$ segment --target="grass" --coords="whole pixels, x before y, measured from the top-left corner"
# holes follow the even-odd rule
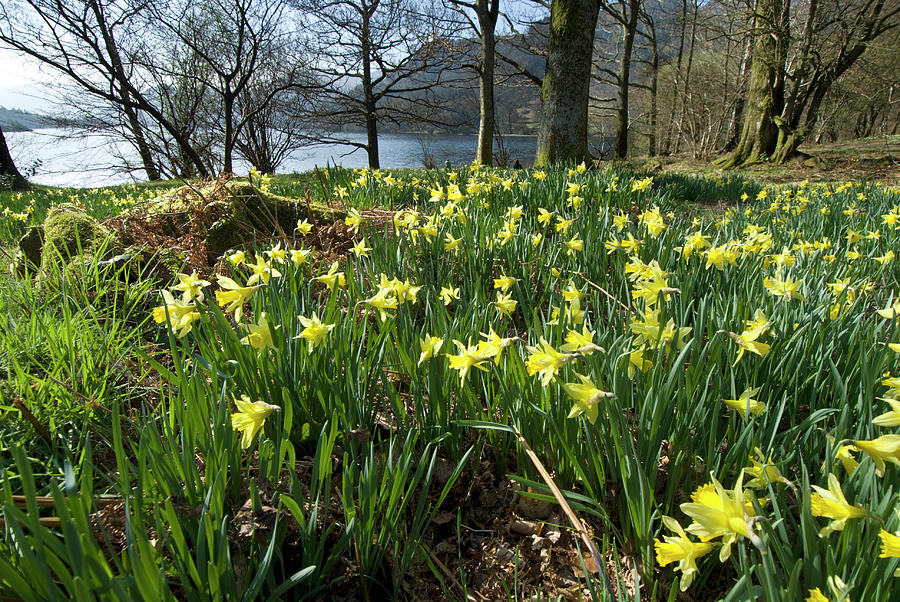
[[[651,175],[617,166],[598,171],[411,170],[374,172],[335,170],[258,182],[280,195],[325,198],[351,209],[345,223],[286,233],[205,274],[186,275],[178,289],[121,268],[89,266],[31,280],[5,277],[0,304],[7,322],[0,340],[5,405],[0,410],[0,467],[3,471],[0,583],[23,599],[300,599],[335,595],[379,599],[584,595],[598,599],[801,599],[817,588],[831,599],[891,600],[896,558],[877,558],[884,538],[899,530],[896,416],[896,322],[888,308],[898,299],[898,190],[869,183],[765,186],[744,177]],[[157,190],[72,192],[96,217],[110,215]],[[0,219],[4,241],[67,193],[39,189],[28,217]],[[557,495],[577,514],[603,559],[589,558]],[[229,305],[227,288],[244,287],[242,304]]]

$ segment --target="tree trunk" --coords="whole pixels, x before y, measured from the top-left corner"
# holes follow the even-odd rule
[[[223,97],[224,129],[224,150],[223,173],[228,174],[233,173],[233,160],[232,160],[234,144],[233,119],[234,105],[234,97],[230,90],[230,86],[226,85]]]
[[[495,123],[494,79],[496,58],[495,51],[495,31],[499,8],[499,0],[493,0],[488,7],[488,0],[478,0],[475,6],[481,32],[481,43],[480,90],[480,119],[475,163],[487,165],[492,165],[493,159],[493,142]]]
[[[754,45],[748,96],[741,135],[737,146],[732,154],[715,162],[719,166],[726,168],[747,165],[758,162],[764,157],[771,156],[776,147],[779,132],[775,119],[780,113],[780,107],[776,107],[777,63],[777,52],[773,26],[780,11],[781,0],[757,0],[757,22],[754,34]]]
[[[370,44],[370,30],[369,23],[370,13],[364,12],[363,16],[361,37],[362,45],[362,84],[363,100],[367,138],[367,144],[366,149],[368,157],[369,167],[373,169],[379,169],[380,165],[378,144],[376,102],[372,80],[372,60]]]
[[[640,0],[628,0],[628,13],[623,24],[623,47],[618,76],[618,91],[617,120],[615,144],[615,159],[623,159],[627,156],[629,132],[629,94],[631,61],[638,18]]]
[[[154,160],[152,151],[147,143],[145,135],[136,110],[128,103],[127,98],[123,98],[123,110],[127,117],[130,129],[134,138],[134,144],[138,152],[149,181],[157,181],[161,179],[161,175],[157,166]],[[127,96],[127,90],[122,90],[123,97]]]
[[[28,182],[18,171],[10,154],[2,129],[0,127],[0,178],[3,184],[8,184],[12,190],[25,190],[29,188]]]
[[[726,140],[724,150],[728,151],[732,151],[737,147],[739,140],[740,126],[742,122],[746,99],[744,93],[744,84],[747,72],[750,66],[752,51],[752,38],[748,38],[747,44],[744,52],[739,70],[736,96],[733,107],[726,136]]]
[[[552,0],[546,68],[541,91],[542,109],[535,166],[559,163],[570,163],[591,160],[587,142],[588,105],[594,33],[598,17],[599,0]]]
[[[678,85],[681,74],[686,29],[687,7],[687,0],[682,0],[682,11],[680,23],[680,33],[679,44],[674,75],[674,91],[668,119],[663,139],[661,153],[665,155],[670,154],[672,132],[676,119],[676,115],[681,93],[681,86]]]
[[[658,151],[657,146],[658,142],[657,138],[658,120],[658,92],[659,70],[659,52],[655,28],[655,24],[651,18],[648,18],[648,26],[650,34],[652,55],[651,69],[650,98],[649,133],[648,138],[648,155],[652,157],[656,155]]]

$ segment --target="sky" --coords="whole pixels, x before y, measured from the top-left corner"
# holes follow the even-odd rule
[[[0,106],[35,111],[49,110],[51,104],[43,98],[46,94],[41,88],[41,83],[50,83],[55,78],[45,69],[41,69],[34,61],[28,60],[7,49],[0,49]]]

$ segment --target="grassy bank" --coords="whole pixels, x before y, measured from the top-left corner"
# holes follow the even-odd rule
[[[898,190],[869,183],[764,185],[743,176],[656,174],[616,167],[600,170],[328,171],[255,183],[283,196],[324,200],[348,210],[346,221],[304,224],[171,282],[155,281],[123,266],[80,262],[36,277],[5,276],[1,290],[0,467],[3,471],[0,585],[23,599],[80,598],[154,599],[451,598],[583,597],[601,599],[801,599],[817,589],[830,599],[891,600],[897,564],[891,537],[900,529],[897,416],[898,308]],[[161,190],[133,187],[74,193],[41,189],[18,199],[28,217],[0,217],[0,238],[10,242],[54,202],[80,202],[97,218],[118,214]]]

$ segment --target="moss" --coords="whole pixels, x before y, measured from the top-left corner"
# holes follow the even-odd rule
[[[80,255],[96,255],[107,250],[114,251],[115,245],[105,245],[111,233],[83,210],[73,205],[65,204],[49,209],[44,225],[44,242],[41,255],[41,264],[44,269],[51,267],[60,260],[66,262]]]
[[[234,180],[225,182],[221,181],[183,187],[152,202],[147,210],[147,216],[164,235],[176,238],[183,237],[191,228],[204,238],[208,258],[212,262],[228,250],[252,244],[256,238],[266,238],[274,234],[292,234],[299,219],[308,218],[311,210],[313,220],[323,223],[330,223],[344,217],[344,213],[319,202],[311,202],[308,210],[306,203],[258,190],[247,182]]]
[[[43,228],[38,226],[27,228],[26,233],[19,242],[19,252],[17,255],[17,272],[21,274],[30,273],[40,266],[42,261],[43,235]]]

